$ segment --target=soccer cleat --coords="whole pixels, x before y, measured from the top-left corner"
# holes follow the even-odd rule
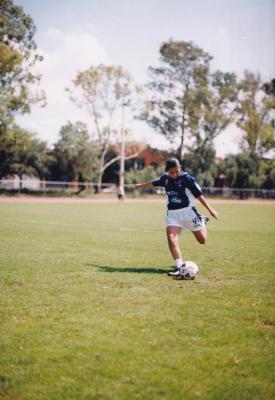
[[[168,276],[171,276],[176,278],[177,279],[181,279],[179,271],[181,270],[179,269],[185,266],[185,263],[183,263],[180,268],[176,268],[172,271],[168,272]]]
[[[180,280],[183,279],[183,278],[179,270],[178,270],[174,272],[170,272],[168,275],[172,277],[176,280]]]
[[[179,269],[175,269],[175,270],[168,272],[169,277],[170,276],[173,276],[174,277],[179,275]]]
[[[173,270],[168,272],[167,275],[169,276],[173,276],[173,275],[178,273],[179,271],[177,268]]]

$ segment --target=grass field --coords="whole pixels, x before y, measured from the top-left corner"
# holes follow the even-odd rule
[[[193,399],[220,400],[271,399],[275,397],[275,365],[274,338],[275,318],[273,297],[275,253],[275,205],[217,205],[221,220],[208,222],[209,242],[205,247],[197,244],[189,232],[181,236],[181,244],[186,258],[197,261],[201,272],[195,281],[174,281],[165,274],[172,265],[163,229],[164,206],[159,204],[0,204],[0,251],[1,311],[0,400],[72,400]]]

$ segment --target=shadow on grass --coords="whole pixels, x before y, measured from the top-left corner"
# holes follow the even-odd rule
[[[155,268],[149,268],[131,267],[127,267],[125,268],[121,267],[117,267],[105,266],[94,264],[88,264],[89,266],[98,268],[102,271],[110,273],[118,273],[116,272],[123,273],[147,273],[151,274],[155,273],[160,274],[167,274],[167,272],[171,270],[166,270]]]

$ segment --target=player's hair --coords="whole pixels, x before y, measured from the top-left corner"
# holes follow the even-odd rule
[[[175,157],[167,159],[165,169],[166,172],[170,170],[172,168],[178,167],[181,168],[181,165],[177,158],[173,158]]]

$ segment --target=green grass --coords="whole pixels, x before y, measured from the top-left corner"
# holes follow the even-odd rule
[[[172,265],[163,228],[164,206],[157,204],[119,204],[0,204],[0,266],[1,300],[0,399],[5,400],[115,400],[194,399],[219,400],[272,399],[275,395],[274,329],[275,324],[273,292],[274,270],[275,207],[271,205],[219,205],[220,220],[208,222],[209,242],[205,247],[197,244],[190,233],[182,234],[181,245],[186,258],[199,263],[200,273],[195,281],[174,281],[165,274]]]

